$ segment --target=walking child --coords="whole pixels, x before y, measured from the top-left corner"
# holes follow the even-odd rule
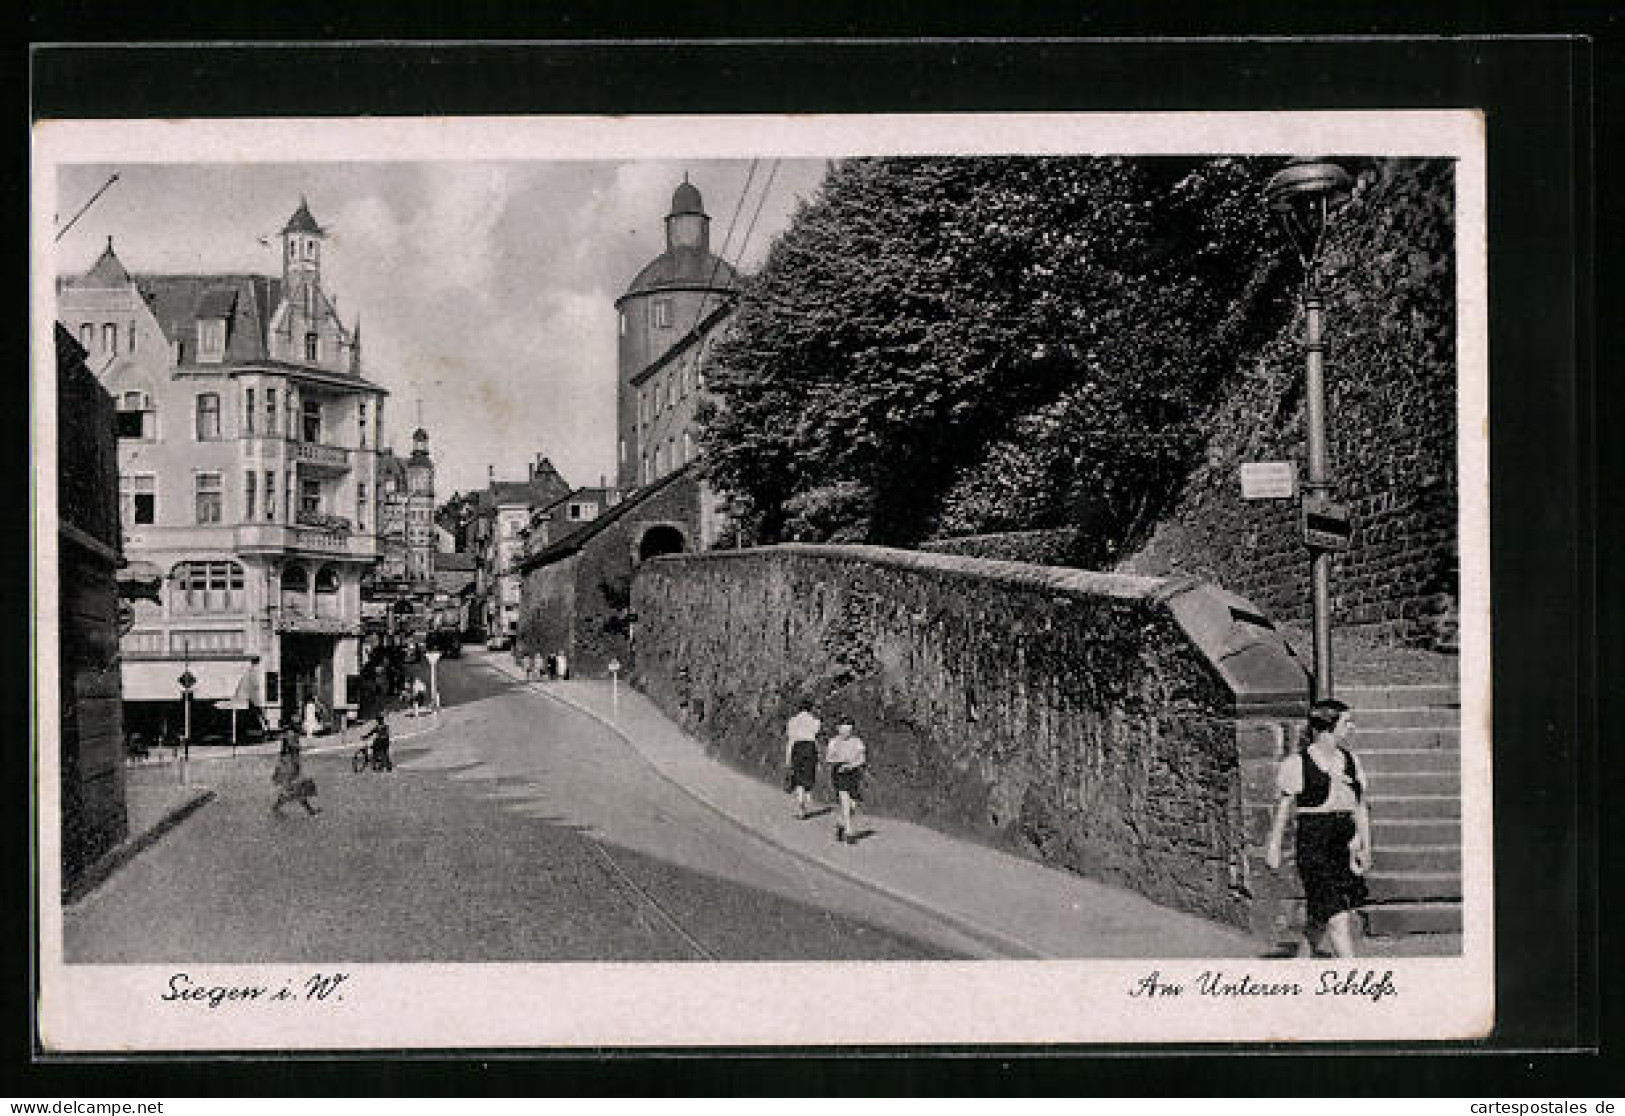
[[[843,717],[838,721],[836,735],[829,740],[826,751],[826,759],[831,767],[831,780],[839,799],[839,818],[835,833],[837,842],[856,844],[856,838],[853,832],[852,816],[856,803],[861,801],[863,776],[866,768],[866,744],[854,734],[852,718]]]

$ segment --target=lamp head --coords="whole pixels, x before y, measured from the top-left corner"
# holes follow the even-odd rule
[[[1265,203],[1280,216],[1284,228],[1306,267],[1312,268],[1319,257],[1330,205],[1335,201],[1347,196],[1352,187],[1352,177],[1337,163],[1314,157],[1301,157],[1293,159],[1270,179],[1264,190]]]

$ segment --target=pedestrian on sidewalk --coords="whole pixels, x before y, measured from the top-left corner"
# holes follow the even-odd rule
[[[560,651],[554,656],[556,676],[559,680],[568,680],[569,676],[569,665],[568,660],[564,652]]]
[[[284,735],[279,757],[272,774],[272,781],[280,790],[271,809],[276,816],[282,817],[282,807],[291,802],[299,802],[311,817],[322,812],[309,800],[317,794],[317,788],[313,779],[303,774],[301,759],[301,749],[294,732],[288,729]]]
[[[852,816],[857,804],[862,798],[862,784],[867,762],[866,747],[863,741],[853,733],[854,725],[851,718],[842,716],[838,721],[836,735],[829,740],[826,750],[826,759],[831,768],[831,780],[839,798],[839,817],[836,828],[836,840],[849,844],[856,844]]]
[[[791,791],[800,818],[805,819],[808,815],[809,800],[815,788],[819,757],[817,737],[823,725],[814,713],[810,702],[804,700],[797,704],[797,712],[788,720],[785,758],[787,790]]]
[[[302,711],[302,727],[307,745],[313,745],[321,727],[321,717],[320,708],[314,696],[307,698]]]
[[[415,677],[411,684],[411,697],[413,716],[419,716],[423,715],[427,694],[427,687],[421,677]]]
[[[1337,957],[1355,957],[1355,911],[1368,900],[1364,877],[1372,864],[1368,788],[1360,762],[1346,745],[1355,724],[1344,703],[1328,699],[1315,703],[1309,714],[1307,745],[1282,760],[1277,773],[1279,797],[1266,850],[1266,862],[1272,870],[1280,869],[1286,822],[1296,811],[1296,862],[1306,899],[1307,915],[1300,955],[1312,954],[1315,938],[1321,937]]]

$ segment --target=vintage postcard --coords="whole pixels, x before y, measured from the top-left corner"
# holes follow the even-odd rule
[[[46,1052],[1359,1041],[1481,1038],[1494,1026],[1483,120],[1469,112],[45,121],[34,128],[33,242],[39,1041]]]

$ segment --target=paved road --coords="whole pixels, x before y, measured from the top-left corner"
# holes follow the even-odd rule
[[[929,917],[762,842],[665,781],[622,741],[590,719],[527,691],[474,661],[445,660],[439,665],[444,711],[440,728],[396,745],[396,773],[355,775],[344,753],[314,756],[307,765],[321,787],[322,816],[271,816],[268,756],[197,765],[199,777],[219,787],[217,798],[66,914],[66,955],[71,962],[412,962],[419,961],[932,959],[971,955],[975,947]],[[404,721],[396,736],[416,730]]]

